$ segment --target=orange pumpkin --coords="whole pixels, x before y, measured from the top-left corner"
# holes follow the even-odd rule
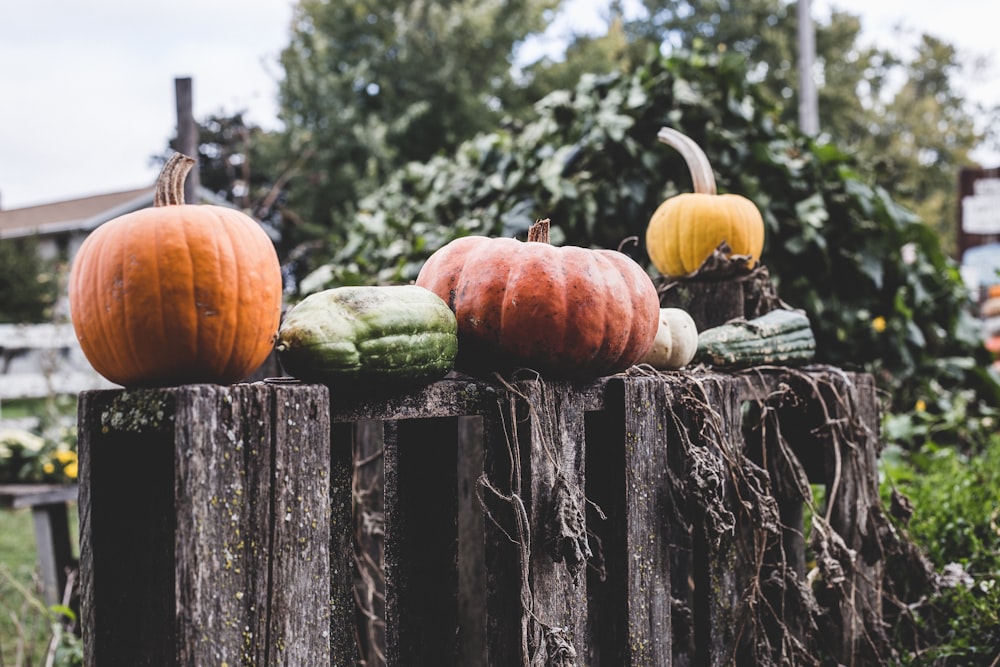
[[[656,289],[647,273],[629,257],[617,251],[551,246],[548,242],[548,219],[534,225],[526,243],[512,238],[463,237],[452,241],[434,253],[422,267],[415,283],[436,293],[454,310],[458,323],[459,350],[456,365],[461,368],[480,370],[524,366],[555,377],[595,377],[622,371],[637,362],[651,346],[658,327],[659,303]]]
[[[673,129],[664,127],[658,132],[658,140],[679,150],[691,173],[695,191],[670,197],[660,204],[651,217],[646,234],[647,251],[654,266],[666,277],[677,278],[693,275],[723,242],[727,243],[732,255],[748,256],[747,267],[752,269],[759,259],[764,245],[764,225],[762,215],[753,202],[738,194],[717,194],[715,179],[707,158],[699,146],[687,136]]]
[[[78,340],[91,366],[107,379],[127,387],[168,386],[191,383],[230,383],[241,380],[261,365],[271,351],[280,320],[282,297],[281,270],[273,244],[257,222],[239,211],[219,206],[184,205],[183,183],[195,160],[177,153],[165,165],[156,184],[153,207],[126,214],[101,225],[85,239],[73,263],[69,283],[71,317]]]

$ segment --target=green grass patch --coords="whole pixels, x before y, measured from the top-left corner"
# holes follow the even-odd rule
[[[75,396],[61,395],[43,398],[5,400],[0,407],[0,418],[7,419],[16,419],[41,416],[56,417],[66,416],[71,417],[75,416],[77,408],[77,400]]]
[[[936,640],[932,649],[906,657],[902,664],[909,666],[994,666],[1000,651],[1000,435],[994,435],[982,451],[963,454],[953,447],[942,447],[929,442],[912,452],[890,446],[882,456],[883,480],[882,491],[887,504],[893,487],[912,500],[913,515],[905,525],[900,525],[923,550],[943,578],[941,591],[914,610],[921,625]]]
[[[37,573],[37,555],[31,511],[27,509],[0,510],[0,665],[7,667],[43,666],[53,635],[53,623],[60,617],[47,607],[41,599]],[[53,664],[59,667],[69,667],[82,664],[79,642],[67,637],[60,644]],[[78,522],[76,506],[70,506],[71,534],[74,538],[74,548],[78,554],[76,540]]]

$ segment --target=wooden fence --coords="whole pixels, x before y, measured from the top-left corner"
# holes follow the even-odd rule
[[[83,390],[109,388],[115,386],[98,375],[89,365],[77,340],[71,323],[58,324],[0,324],[0,401],[27,398],[40,398],[62,394],[74,395]]]
[[[88,665],[390,665],[593,666],[878,664],[888,653],[884,592],[887,535],[892,536],[877,491],[878,405],[871,376],[826,367],[760,368],[729,375],[702,368],[677,373],[631,372],[580,385],[528,376],[485,380],[450,377],[413,392],[387,396],[331,395],[327,387],[275,380],[230,386],[196,385],[161,390],[84,392],[80,404],[82,622]]]

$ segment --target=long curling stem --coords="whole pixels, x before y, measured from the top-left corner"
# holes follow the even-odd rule
[[[192,158],[176,151],[166,162],[159,175],[155,185],[153,205],[157,207],[175,205],[181,205],[185,204],[184,191],[184,186],[187,175],[197,162]]]
[[[681,155],[685,161],[691,174],[695,193],[715,195],[717,191],[716,183],[709,160],[703,150],[691,139],[682,133],[674,129],[662,126],[657,135],[658,140],[676,149]]]

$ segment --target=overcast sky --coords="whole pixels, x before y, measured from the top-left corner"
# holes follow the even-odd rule
[[[149,0],[141,2],[134,0],[5,0],[0,3],[0,206],[7,209],[149,185],[157,175],[148,158],[164,149],[176,125],[174,78],[192,77],[195,118],[202,119],[211,113],[245,111],[248,120],[269,129],[278,127],[275,117],[279,51],[288,41],[292,0]],[[993,56],[995,64],[989,77],[969,84],[968,94],[978,99],[1000,104],[1000,49],[995,22],[996,0],[951,0],[943,12],[940,0],[813,0],[814,16],[824,16],[831,4],[861,15],[866,39],[890,40],[892,27],[899,22],[917,31],[928,31],[972,53]],[[573,25],[581,29],[594,24],[606,0],[572,0],[574,7],[554,30],[556,39]],[[985,162],[1000,158],[984,153],[976,156]]]

